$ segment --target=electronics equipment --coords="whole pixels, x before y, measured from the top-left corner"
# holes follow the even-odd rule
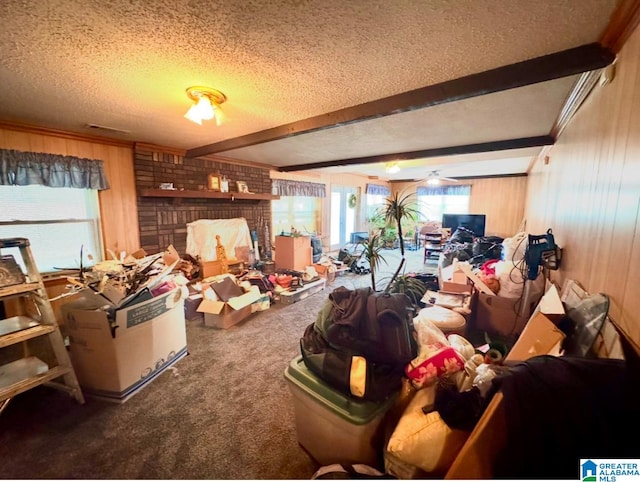
[[[463,227],[473,232],[474,236],[479,237],[483,237],[485,234],[485,230],[486,214],[455,214],[445,213],[442,217],[442,228],[446,229],[450,229],[453,234],[458,227]]]
[[[350,242],[352,244],[356,244],[360,242],[367,241],[369,238],[369,233],[367,232],[353,232],[351,233]]]

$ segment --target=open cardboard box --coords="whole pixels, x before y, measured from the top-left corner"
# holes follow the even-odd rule
[[[495,296],[495,294],[473,271],[469,262],[460,262],[456,261],[450,265],[441,269],[439,277],[441,290],[453,293],[472,293],[474,285],[476,290],[489,296]]]
[[[216,328],[221,328],[226,329],[242,321],[253,313],[252,304],[260,301],[264,297],[257,286],[253,285],[248,291],[241,295],[230,298],[226,301],[222,301],[210,287],[203,283],[202,290],[203,299],[197,309],[198,312],[204,313],[204,325]]]
[[[445,479],[461,480],[466,479],[493,479],[492,467],[505,443],[506,424],[505,413],[506,409],[502,395],[499,391],[494,396],[446,474]],[[561,353],[560,348],[565,336],[552,320],[564,315],[564,309],[555,286],[551,285],[540,301],[516,342],[505,358],[505,364],[515,364],[540,355],[554,355],[558,357]]]
[[[545,289],[545,279],[540,276],[530,284],[528,307],[523,311],[522,303],[527,302],[521,297],[516,298],[500,296],[493,293],[489,294],[480,290],[475,301],[473,317],[473,325],[476,330],[485,331],[492,337],[499,337],[507,339],[513,339],[521,334],[532,314],[541,309],[538,305],[542,300]],[[549,315],[549,309],[544,312]],[[557,292],[554,287],[556,299]]]
[[[81,297],[63,305],[61,309],[65,325],[65,331],[70,341],[69,352],[79,383],[85,392],[110,401],[123,402],[187,353],[183,298],[180,288],[176,288],[169,292],[126,308],[104,311],[105,299],[89,290],[81,293]]]

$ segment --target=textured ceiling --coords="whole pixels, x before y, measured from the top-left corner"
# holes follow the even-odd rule
[[[1,0],[0,5],[0,120],[185,149],[216,143],[386,97],[595,42],[600,39],[618,2],[611,0],[400,0],[372,1],[235,0],[223,1],[47,0]],[[326,129],[219,153],[227,157],[279,166],[294,165],[548,134],[576,77],[567,77],[529,86]],[[194,125],[183,117],[190,103],[184,89],[194,85],[209,85],[226,93],[223,124]],[[375,165],[338,170],[387,177]],[[123,132],[88,128],[88,123],[112,128]]]

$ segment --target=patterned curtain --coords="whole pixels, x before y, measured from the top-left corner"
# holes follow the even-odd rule
[[[417,187],[416,192],[417,196],[440,195],[470,195],[471,189],[471,185],[457,185],[455,186],[421,186]]]
[[[319,197],[323,198],[326,197],[326,188],[325,184],[300,181],[295,181],[276,179],[272,179],[272,194],[282,196],[298,196]]]
[[[0,149],[0,185],[13,185],[20,186],[36,184],[51,187],[83,188],[100,190],[109,189],[109,184],[103,169],[103,161],[68,156]]]
[[[375,195],[379,195],[388,196],[391,194],[391,190],[387,186],[372,184],[367,184],[366,187],[366,194]]]

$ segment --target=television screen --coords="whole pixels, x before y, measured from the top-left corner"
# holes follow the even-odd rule
[[[361,242],[366,241],[369,239],[369,232],[353,232],[351,233],[350,242],[352,244],[356,244]]]
[[[442,228],[450,228],[453,234],[458,227],[463,227],[473,232],[475,237],[481,237],[485,236],[485,223],[486,215],[482,214],[443,214],[442,221]]]

